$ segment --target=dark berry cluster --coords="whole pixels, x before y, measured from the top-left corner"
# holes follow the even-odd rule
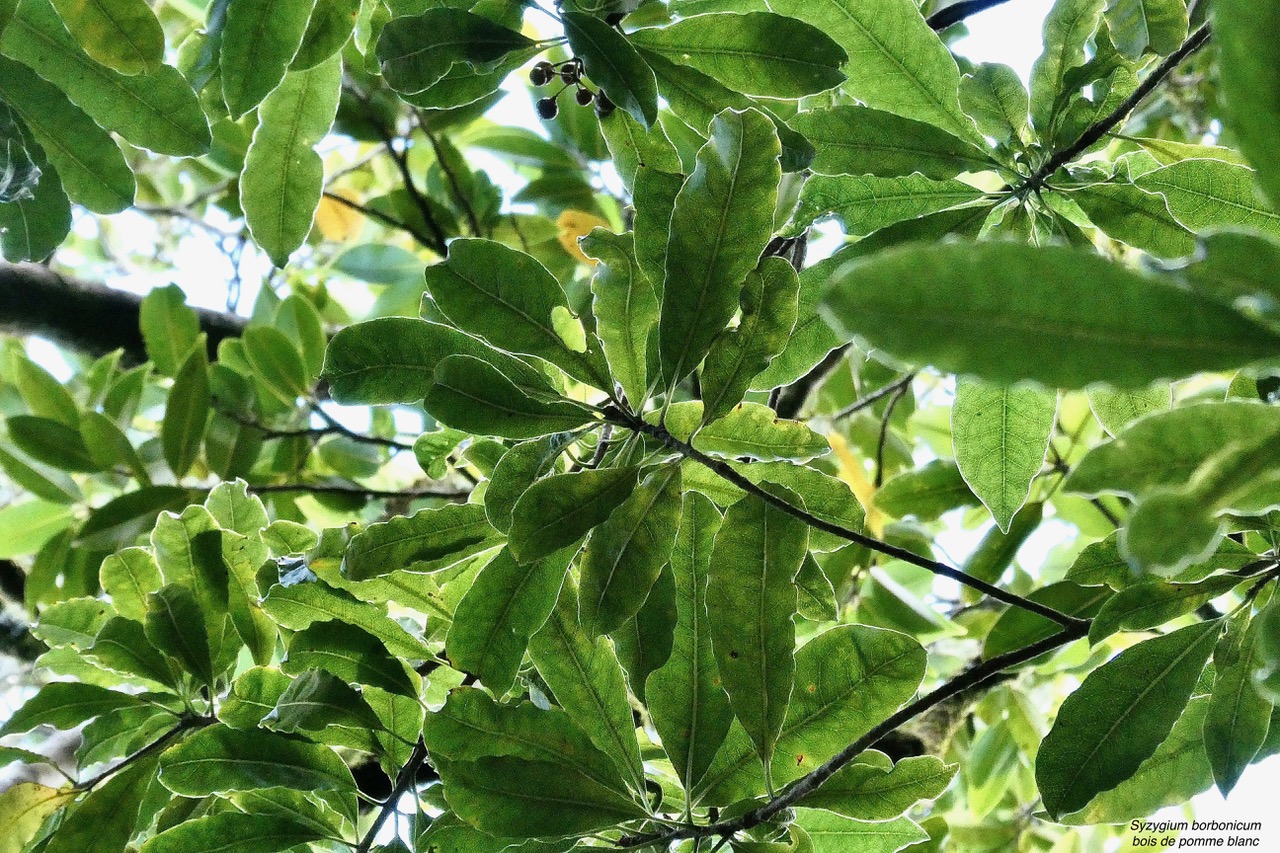
[[[584,71],[582,59],[574,58],[558,64],[545,61],[537,62],[530,71],[530,82],[536,87],[546,86],[558,78],[563,84],[559,90],[552,95],[539,99],[535,104],[538,115],[545,120],[554,119],[558,113],[558,96],[571,86],[575,88],[575,100],[577,104],[586,107],[594,102],[596,115],[602,119],[614,111],[615,106],[602,91],[598,93],[594,92],[581,81]]]

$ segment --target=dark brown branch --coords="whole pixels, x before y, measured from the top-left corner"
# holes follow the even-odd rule
[[[484,236],[478,217],[470,200],[462,190],[461,183],[458,176],[447,159],[440,143],[436,136],[432,133],[421,110],[415,110],[413,114],[416,122],[431,146],[441,170],[447,181],[457,204],[463,211],[466,217],[473,236],[480,237]]]
[[[401,768],[392,791],[380,808],[372,823],[355,849],[355,853],[369,853],[376,838],[384,823],[397,808],[399,800],[417,784],[419,772],[426,762],[427,752],[422,740],[419,740],[405,765]]]
[[[934,31],[940,31],[962,21],[971,16],[1009,2],[1009,0],[962,0],[936,12],[927,19],[928,24]]]
[[[698,462],[734,485],[816,528],[891,557],[925,569],[934,574],[948,578],[1011,605],[1034,613],[1064,626],[1076,628],[1085,623],[1081,620],[1000,588],[955,568],[921,556],[908,550],[835,523],[824,520],[762,488],[741,474],[725,461],[713,458],[674,436],[664,428],[649,424],[634,416],[612,407],[605,407],[606,419],[657,439],[683,456]]]
[[[793,418],[797,416],[812,390],[822,382],[841,361],[852,345],[844,344],[832,350],[813,368],[805,375],[790,385],[775,390],[771,397],[771,405],[779,416],[785,418]]]
[[[876,451],[874,485],[877,490],[883,485],[884,473],[884,456],[888,438],[891,418],[894,410],[909,389],[910,382],[900,383],[898,388],[891,395],[881,420]]]
[[[354,201],[334,192],[325,190],[324,197],[343,205],[388,227],[403,231],[411,236],[420,243],[427,246],[433,246],[433,239],[409,224],[387,214]]]
[[[1000,677],[1002,671],[1026,662],[1087,635],[1090,622],[1078,620],[1075,624],[1052,636],[1024,648],[1003,654],[976,665],[899,710],[843,749],[834,757],[794,783],[783,792],[759,807],[736,819],[703,826],[682,827],[668,832],[631,836],[620,839],[619,846],[626,848],[653,846],[663,849],[673,841],[684,838],[720,836],[727,837],[765,822],[783,810],[795,805],[859,755],[912,719],[961,694],[981,687]]]
[[[1193,55],[1209,42],[1211,35],[1210,24],[1204,24],[1148,74],[1133,93],[1109,114],[1091,125],[1070,145],[1056,153],[1015,190],[1021,194],[1038,191],[1054,173],[1081,155],[1119,125],[1186,59]]]
[[[916,373],[912,372],[889,384],[878,389],[855,401],[851,404],[830,416],[831,421],[837,421],[848,417],[873,405],[885,397],[897,393],[911,384],[916,377]]]
[[[74,789],[81,792],[90,791],[103,781],[113,776],[128,766],[148,756],[164,750],[174,740],[186,732],[195,729],[199,729],[217,722],[215,717],[184,717],[171,729],[154,741],[97,775],[77,784]]]
[[[35,335],[67,348],[98,356],[121,348],[127,364],[138,364],[148,360],[139,325],[141,296],[96,283],[65,276],[39,264],[0,264],[0,331],[18,335]],[[235,315],[195,308],[202,329],[206,334],[210,358],[215,357],[218,344],[223,340],[240,336],[249,321]]]

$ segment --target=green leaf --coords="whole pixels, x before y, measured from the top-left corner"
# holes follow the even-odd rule
[[[136,187],[133,175],[116,142],[59,89],[25,66],[6,58],[0,58],[0,99],[18,113],[56,171],[69,198],[97,213],[116,213],[132,204]]]
[[[287,70],[301,44],[315,0],[279,4],[273,0],[229,0],[219,41],[219,59],[223,96],[232,119],[237,119],[257,106],[285,79]],[[261,121],[260,127],[274,122]]]
[[[278,732],[293,733],[301,731],[320,732],[330,725],[365,731],[375,731],[382,728],[381,722],[362,695],[345,681],[322,669],[308,669],[301,672],[278,698],[275,707],[261,720],[264,726]]]
[[[746,14],[723,13],[693,16],[659,29],[640,29],[628,35],[631,41],[710,76],[732,89],[746,94],[775,98],[797,98],[827,90],[841,84],[846,78],[839,68],[848,58],[844,50],[820,29],[797,19],[767,12],[751,12]]]
[[[497,529],[505,533],[510,531],[514,506],[527,489],[536,481],[546,475],[555,471],[556,463],[566,446],[572,439],[571,434],[556,434],[546,437],[519,443],[503,454],[501,458],[493,468],[484,496],[484,508],[489,521]]]
[[[54,420],[74,429],[79,427],[81,416],[75,399],[68,390],[43,367],[37,364],[20,351],[15,351],[11,360],[12,380],[32,414]]]
[[[946,131],[930,124],[868,107],[841,105],[830,108],[799,113],[789,124],[814,144],[818,152],[810,168],[818,175],[872,175],[882,177],[901,177],[918,172],[927,177],[946,180],[962,172],[980,172],[992,169],[994,164],[986,152]]]
[[[348,593],[330,588],[318,582],[304,582],[288,586],[278,584],[272,587],[262,602],[263,609],[283,627],[292,630],[302,630],[317,622],[337,620],[359,627],[383,642],[391,654],[410,660],[419,660],[427,657],[426,649],[421,640],[411,635],[385,613],[385,609],[357,600]]]
[[[656,581],[650,589],[641,609],[611,634],[619,660],[627,674],[628,682],[633,693],[639,701],[646,702],[645,684],[649,675],[669,659],[673,647],[675,626],[678,617],[674,576],[668,564],[663,566]]]
[[[60,823],[43,850],[53,853],[79,853],[90,849],[105,850],[126,849],[139,821],[139,810],[145,799],[156,770],[155,756],[148,756],[124,768],[86,796]]]
[[[800,616],[815,622],[837,621],[839,617],[840,605],[836,600],[834,587],[821,566],[812,554],[807,555],[796,578],[796,583],[798,594],[798,612]]]
[[[176,686],[177,680],[171,667],[160,652],[148,639],[141,623],[132,619],[115,616],[107,620],[97,634],[91,646],[82,653],[107,669],[127,675],[137,676],[171,687]]]
[[[796,322],[787,339],[785,346],[764,371],[755,377],[750,386],[751,390],[768,390],[790,384],[806,374],[841,343],[835,333],[819,314],[818,305],[828,283],[828,275],[844,261],[827,259],[804,269],[801,273]]]
[[[212,489],[204,502],[204,506],[222,529],[234,532],[251,539],[256,539],[269,522],[267,512],[260,498],[248,491],[248,486],[242,479],[237,481],[220,483]]]
[[[309,69],[319,64],[340,50],[351,37],[361,10],[361,0],[317,0],[309,18],[300,46],[291,63],[290,69],[296,71]]]
[[[384,77],[391,87],[404,94],[421,93],[444,78],[455,63],[462,63],[469,76],[490,69],[509,53],[531,47],[535,43],[519,33],[479,15],[455,8],[434,8],[417,15],[395,18],[383,28],[377,42],[376,53]]]
[[[1017,607],[1010,607],[1002,613],[988,633],[983,646],[983,659],[990,659],[1006,653],[1027,647],[1052,636],[1062,630],[1059,624],[1040,615]],[[1108,586],[1087,586],[1068,580],[1041,587],[1027,596],[1030,600],[1071,616],[1086,619],[1093,617],[1114,595]],[[1122,569],[1128,573],[1127,565]]]
[[[289,819],[278,814],[248,814],[237,812],[224,812],[219,814],[187,820],[161,832],[147,841],[141,849],[147,853],[272,853],[294,849],[309,842],[323,840],[324,836],[316,827]]]
[[[612,827],[621,822],[643,817],[646,811],[633,800],[589,778],[581,768],[555,763],[507,757],[493,757],[467,763],[438,759],[434,762],[444,784],[445,798],[460,817],[483,831],[503,836],[523,838],[576,835]]]
[[[51,647],[73,646],[78,649],[84,649],[91,645],[95,636],[111,614],[111,606],[97,598],[87,597],[74,597],[55,602],[43,610],[31,633]]]
[[[1180,223],[1171,212],[1164,196],[1157,192],[1124,181],[1112,181],[1078,189],[1070,193],[1070,198],[1077,203],[1093,223],[1113,238],[1158,257],[1169,258],[1186,257],[1195,251],[1194,234]]]
[[[308,70],[288,73],[260,105],[258,126],[248,150],[241,180],[241,201],[253,239],[268,253],[276,267],[285,266],[291,253],[302,244],[310,230],[323,187],[323,163],[314,148],[329,132],[337,110],[342,72],[342,59],[336,56]],[[268,6],[302,8],[297,4],[273,4],[265,0],[232,0],[228,23],[237,5],[267,2]],[[259,56],[244,60],[248,67],[263,68],[266,58]],[[224,33],[223,49],[224,57],[229,46]],[[225,69],[222,82],[228,86]]]
[[[890,479],[875,493],[873,500],[877,508],[896,518],[912,516],[924,521],[935,520],[950,509],[976,505],[981,502],[972,491],[955,463],[949,460],[935,460],[920,468],[905,472]]]
[[[1170,583],[1149,579],[1134,583],[1121,590],[1108,600],[1095,617],[1089,633],[1090,643],[1096,643],[1118,631],[1127,630],[1131,631],[1147,629],[1164,624],[1192,611],[1237,586],[1241,579],[1228,575],[1219,575],[1199,583]]]
[[[649,474],[623,503],[616,507],[606,520],[593,530],[580,563],[579,618],[589,636],[614,632],[641,609],[672,549],[679,520],[680,504],[680,466],[674,464],[661,467]]]
[[[1146,173],[1135,179],[1134,183],[1138,188],[1163,194],[1174,218],[1188,229],[1198,231],[1206,228],[1235,226],[1260,231],[1273,236],[1280,236],[1280,218],[1261,197],[1257,190],[1254,170],[1217,159],[1187,159]]]
[[[589,469],[572,473],[552,476],[534,483],[516,503],[512,512],[512,524],[509,534],[509,547],[516,559],[522,562],[537,559],[574,543],[597,525],[602,523],[630,495],[637,481],[638,469],[634,467]]]
[[[902,633],[860,625],[843,625],[819,634],[796,652],[796,685],[777,746],[773,770],[774,784],[780,786],[811,772],[913,697],[924,675],[927,655],[917,641]],[[703,804],[727,804],[765,791],[760,766],[749,738],[739,724],[735,724],[696,795]]]
[[[630,40],[599,18],[581,13],[565,12],[562,19],[569,44],[575,55],[584,61],[587,75],[606,92],[612,102],[630,114],[648,130],[657,121],[657,83],[652,70],[631,44]]]
[[[248,669],[235,678],[228,693],[219,705],[217,712],[218,719],[224,724],[234,729],[256,729],[264,716],[271,711],[292,680],[287,675],[278,669],[256,666]]]
[[[94,510],[80,530],[76,540],[77,545],[93,548],[113,548],[131,546],[139,537],[147,534],[155,524],[159,514],[165,510],[178,512],[198,498],[191,490],[170,486],[149,486],[123,495]]]
[[[0,51],[30,67],[59,88],[103,128],[118,133],[133,144],[172,156],[193,156],[209,152],[211,141],[208,121],[191,86],[175,68],[159,64],[160,58],[142,74],[121,73],[87,55],[85,50],[112,51],[113,44],[77,44],[48,0],[25,0],[19,5],[18,14],[0,41]],[[134,5],[133,0],[110,0],[106,5]],[[59,0],[59,5],[65,5],[69,0]]]
[[[746,456],[761,460],[788,460],[803,461],[827,454],[831,448],[826,438],[799,421],[781,420],[769,407],[759,403],[739,403],[724,416],[704,427],[699,428],[704,421],[702,403],[697,401],[673,404],[667,411],[664,425],[671,434],[682,441],[688,441],[692,434],[694,448],[710,454],[734,458]]]
[[[80,419],[79,432],[89,454],[103,470],[119,466],[128,469],[144,485],[149,485],[151,481],[145,465],[125,433],[114,420],[93,409],[84,413]]]
[[[924,20],[913,0],[889,0],[869,5],[856,0],[773,0],[769,6],[776,12],[805,20],[822,30],[844,48],[850,58],[850,76],[843,89],[865,105],[937,126],[963,139],[985,144],[970,119],[962,113],[958,100],[960,73],[950,52]]]
[[[57,789],[32,782],[19,782],[0,793],[0,818],[6,828],[6,836],[0,839],[0,853],[23,853],[30,841],[34,839],[46,820],[76,796],[76,790],[67,788]]]
[[[1101,387],[1088,388],[1088,398],[1091,410],[1108,434],[1115,436],[1133,421],[1150,413],[1169,409],[1172,403],[1172,386],[1167,383],[1160,383],[1149,388],[1132,390],[1117,390]]]
[[[1269,36],[1280,23],[1280,11],[1272,7],[1261,7],[1246,0],[1223,0],[1212,8],[1215,39],[1221,50],[1220,84],[1228,119],[1227,124],[1242,151],[1259,170],[1259,179],[1273,204],[1280,204],[1280,154],[1273,145],[1280,91],[1280,48]]]
[[[1043,32],[1044,51],[1033,67],[1031,78],[1031,119],[1041,139],[1054,139],[1057,118],[1079,87],[1068,90],[1069,71],[1086,63],[1085,44],[1097,29],[1103,12],[1103,0],[1057,0],[1045,21]]]
[[[801,230],[816,219],[829,215],[835,216],[849,235],[866,235],[893,224],[978,201],[984,198],[984,193],[968,184],[956,180],[936,181],[918,174],[897,178],[884,178],[868,176],[838,177],[817,176],[806,182],[788,230]]]
[[[729,508],[718,531],[710,558],[707,601],[714,652],[722,683],[736,717],[753,742],[768,775],[778,737],[782,730],[795,678],[795,629],[793,621],[798,605],[794,580],[808,550],[808,525],[751,494]]]
[[[314,793],[354,823],[356,818],[356,789],[350,771],[340,757],[329,747],[262,730],[237,730],[213,724],[161,755],[159,779],[171,792],[188,797],[202,797],[217,793],[279,787]]]
[[[306,670],[316,668],[326,671],[346,682],[367,685],[406,695],[416,695],[414,682],[402,662],[390,654],[380,640],[360,627],[335,620],[314,623],[307,628],[295,633],[289,638],[286,656],[280,667],[288,674],[297,675]]]
[[[73,479],[64,472],[58,471],[41,463],[19,457],[7,451],[0,445],[0,467],[14,483],[38,497],[51,502],[66,504],[73,504],[83,500],[83,495]]]
[[[6,424],[10,437],[20,450],[38,461],[66,471],[75,472],[94,472],[102,469],[90,454],[78,430],[52,419],[36,416],[18,415],[7,417]]]
[[[695,492],[685,494],[679,528],[670,560],[676,585],[678,615],[671,656],[666,663],[650,675],[645,685],[649,711],[666,752],[685,792],[692,792],[705,773],[730,728],[733,713],[719,680],[708,618],[706,589],[713,541],[722,519],[710,500]]]
[[[603,229],[596,229],[579,243],[583,253],[600,261],[590,286],[594,298],[592,312],[596,319],[596,328],[611,374],[621,386],[633,408],[641,408],[648,395],[648,339],[659,318],[659,305],[654,287],[636,260],[634,234],[615,235]]]
[[[176,659],[192,674],[198,677],[203,684],[212,686],[214,677],[211,650],[205,628],[205,619],[214,615],[203,613],[195,596],[184,586],[170,584],[147,596],[147,613],[144,624],[146,637],[158,648]]]
[[[581,726],[598,749],[610,757],[634,791],[645,791],[643,768],[623,671],[607,637],[591,638],[578,621],[578,600],[570,580],[561,588],[559,598],[545,625],[529,640],[529,653],[538,672],[551,689],[559,705]]]
[[[755,377],[767,368],[775,356],[785,348],[796,319],[800,286],[798,276],[789,262],[781,258],[764,258],[757,269],[749,273],[741,294],[741,315],[737,328],[725,332],[712,343],[701,377],[704,421],[710,423],[727,416],[742,400]]]
[[[1115,441],[1099,445],[1083,457],[1073,470],[1064,487],[1069,491],[1090,496],[1113,493],[1136,497],[1159,488],[1184,485],[1200,467],[1230,443],[1243,441],[1280,427],[1280,411],[1261,404],[1233,400],[1225,402],[1191,405],[1148,416],[1122,430]]]
[[[241,337],[244,354],[252,369],[254,374],[273,395],[287,406],[295,405],[297,397],[306,394],[308,389],[307,370],[298,347],[285,333],[276,328],[267,326],[250,326]]]
[[[58,246],[69,233],[71,222],[70,205],[56,170],[46,162],[42,154],[35,158],[41,170],[41,177],[30,198],[16,199],[7,203],[0,203],[0,250],[6,260],[15,263],[25,261],[43,262]]]
[[[1063,704],[1051,731],[1042,742],[1036,763],[1036,779],[1047,811],[1054,818],[1083,808],[1096,795],[1130,778],[1161,744],[1184,709],[1222,627],[1215,621],[1197,624],[1130,647],[1090,674]]]
[[[670,222],[676,198],[685,183],[683,175],[661,171],[641,163],[636,170],[633,193],[633,205],[635,209],[634,232],[635,257],[640,270],[654,288],[656,295],[660,300],[665,279],[665,269],[670,232]],[[651,383],[660,377],[649,377]],[[648,361],[654,362],[651,354]]]
[[[1272,716],[1272,705],[1254,688],[1253,674],[1261,659],[1259,648],[1260,636],[1266,623],[1257,619],[1249,620],[1247,610],[1232,620],[1214,652],[1215,676],[1212,695],[1204,725],[1205,747],[1217,786],[1224,796],[1228,796],[1267,738]]]
[[[1057,394],[1034,386],[1000,387],[969,379],[957,382],[956,397],[951,416],[952,437],[957,465],[967,484],[987,507],[1001,530],[1008,533],[1013,516],[1029,498],[1031,483],[1042,467],[1054,428],[1057,406]]]
[[[439,362],[451,355],[469,355],[496,365],[505,376],[521,385],[536,387],[540,381],[549,389],[544,378],[532,367],[462,332],[447,326],[409,318],[392,317],[373,320],[344,328],[335,335],[326,351],[323,378],[328,381],[333,399],[342,404],[379,404],[416,402],[422,400],[435,383],[435,371]]]
[[[929,835],[915,822],[905,817],[900,817],[884,822],[871,822],[851,819],[831,812],[817,809],[802,809],[798,812],[796,825],[803,829],[811,840],[813,853],[839,853],[855,849],[862,853],[893,853],[904,848],[929,839]]]
[[[515,681],[530,638],[542,627],[555,606],[572,554],[564,550],[522,564],[516,561],[508,549],[504,549],[483,567],[457,605],[446,640],[446,652],[449,660],[459,669],[476,675],[494,695],[501,696],[510,690]]]
[[[54,0],[54,4],[65,25],[77,42],[93,60],[125,75],[133,75],[156,70],[164,60],[165,36],[160,23],[145,0],[99,0],[95,2],[79,2],[75,0]]]
[[[0,551],[0,559],[9,559],[13,557],[36,553],[51,538],[70,525],[75,518],[69,507],[36,499],[9,504],[0,509]]]
[[[754,110],[741,113],[729,110],[719,114],[712,123],[710,141],[699,150],[695,169],[676,197],[669,228],[665,264],[664,284],[659,325],[659,357],[665,384],[671,388],[697,366],[737,308],[741,286],[773,231],[773,214],[781,172],[777,158],[781,152],[773,126],[763,114]]]
[[[1161,55],[1166,55],[1176,50],[1189,33],[1186,0],[1109,0],[1104,14],[1112,41],[1121,53],[1131,59],[1138,59],[1148,50]]]
[[[185,304],[185,294],[177,284],[152,289],[142,300],[140,310],[140,326],[148,357],[154,364],[156,371],[165,376],[176,377],[199,340],[199,319],[194,310]]]
[[[161,440],[166,461],[176,477],[181,478],[187,474],[199,455],[211,406],[211,396],[208,371],[209,367],[207,352],[201,337],[190,351],[176,376],[169,394],[161,430]]]
[[[0,729],[0,735],[10,735],[29,731],[41,725],[47,725],[62,730],[69,730],[97,717],[119,709],[144,707],[147,703],[142,698],[86,683],[52,682],[41,688],[38,693],[16,710]]]
[[[304,363],[307,386],[316,380],[322,371],[324,354],[328,341],[319,312],[310,300],[297,292],[284,299],[276,313],[273,325],[295,343]]]
[[[1142,387],[1159,378],[1182,377],[1201,370],[1220,370],[1275,356],[1280,350],[1280,336],[1215,301],[1133,272],[1084,250],[991,242],[907,247],[883,252],[840,271],[824,302],[825,316],[847,335],[857,334],[901,357],[927,362],[945,371],[972,373],[992,382],[1010,383],[1029,378],[1050,386],[1077,388],[1099,380],[1121,387]],[[938,292],[949,294],[945,303],[937,304]],[[1015,303],[1006,297],[1013,291],[1021,295]]]
[[[959,95],[963,110],[974,119],[982,133],[995,138],[998,142],[1020,144],[1029,136],[1029,96],[1018,73],[1007,65],[996,63],[980,63],[961,79]]]
[[[519,439],[537,437],[557,432],[575,430],[593,421],[594,414],[584,405],[537,387],[520,387],[498,368],[486,361],[467,355],[452,355],[437,363],[434,375],[434,383],[427,391],[423,406],[437,420],[451,427],[473,433]]]
[[[557,280],[530,255],[489,240],[459,239],[451,242],[447,261],[426,269],[426,287],[439,310],[458,327],[510,352],[537,356],[551,362],[576,378],[601,387],[608,387],[607,374],[595,352],[572,348],[555,328],[554,316],[557,310],[568,311],[567,297]]]
[[[422,510],[409,517],[398,517],[383,523],[372,524],[353,537],[343,557],[343,576],[353,581],[367,580],[401,570],[424,573],[447,569],[481,552],[501,544],[501,538],[486,520],[484,506],[477,504],[465,504]]]
[[[679,154],[663,126],[653,127],[646,132],[644,125],[625,111],[615,111],[600,119],[600,129],[620,177],[629,192],[633,190],[636,173],[641,165],[673,175],[683,170]]]

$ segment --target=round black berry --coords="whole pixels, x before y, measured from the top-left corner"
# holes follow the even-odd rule
[[[543,86],[550,82],[554,75],[554,67],[548,62],[543,61],[536,64],[531,70],[529,75],[531,83],[535,86]]]
[[[580,88],[575,92],[575,99],[579,105],[584,106],[591,104],[594,99],[594,94],[590,89]]]
[[[560,79],[567,85],[576,84],[580,79],[580,74],[579,69],[576,64],[571,63],[565,65],[560,72]]]
[[[541,119],[548,120],[554,119],[557,116],[558,108],[555,98],[548,97],[540,99],[536,102],[536,110]]]

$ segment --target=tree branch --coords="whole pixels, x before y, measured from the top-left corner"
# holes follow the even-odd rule
[[[941,31],[973,15],[1004,4],[1010,0],[962,0],[936,12],[927,19],[928,24],[934,31]]]
[[[324,190],[324,197],[349,208],[388,227],[403,231],[411,236],[420,243],[427,246],[434,246],[433,239],[403,221],[377,210],[349,199],[335,192]]]
[[[76,785],[75,790],[82,792],[90,791],[103,781],[139,760],[164,749],[175,739],[182,734],[193,729],[203,728],[217,721],[214,717],[184,717],[171,729],[154,741],[97,775]]]
[[[401,797],[416,785],[418,773],[426,761],[427,753],[424,743],[420,738],[408,760],[399,773],[392,791],[379,810],[373,822],[355,849],[355,853],[368,853],[384,823],[395,810]]]
[[[911,372],[897,380],[870,393],[830,416],[830,420],[835,421],[841,420],[867,408],[887,396],[895,394],[904,388],[908,388],[918,374]]]
[[[761,806],[733,820],[723,821],[704,826],[681,827],[667,832],[629,836],[618,840],[619,847],[630,848],[655,845],[663,849],[673,841],[686,838],[721,836],[727,838],[738,832],[764,823],[783,810],[792,806],[814,791],[845,765],[901,726],[927,711],[960,694],[981,687],[999,677],[1004,670],[1026,662],[1087,635],[1090,622],[1077,619],[1075,624],[1052,636],[1024,648],[1003,654],[976,665],[899,710],[843,749],[837,755],[796,782]]]
[[[65,276],[41,265],[0,263],[0,331],[18,335],[37,335],[63,347],[99,356],[120,348],[127,363],[138,364],[148,360],[139,325],[141,296],[96,283]],[[248,320],[235,315],[196,308],[201,330],[206,333],[209,354],[212,359],[221,340],[241,336]]]
[[[937,575],[949,578],[1008,604],[1034,613],[1066,627],[1078,628],[1086,622],[1000,588],[955,568],[921,556],[908,550],[823,519],[782,499],[749,480],[725,461],[713,458],[674,436],[663,427],[652,425],[631,414],[610,406],[603,410],[607,420],[653,437],[684,456],[700,463],[734,485],[814,527],[875,551],[925,569]]]
[[[1206,23],[1187,38],[1179,48],[1169,55],[1145,77],[1136,90],[1109,114],[1091,125],[1070,145],[1056,153],[1019,186],[1015,188],[1015,193],[1024,194],[1039,190],[1053,174],[1085,152],[1126,119],[1183,61],[1198,52],[1211,38],[1210,25]]]

